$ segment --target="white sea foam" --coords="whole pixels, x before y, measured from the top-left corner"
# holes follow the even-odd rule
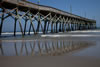
[[[41,35],[41,37],[95,37],[100,36],[100,35],[91,34],[87,35],[89,34],[61,34],[64,32],[59,32],[59,34],[54,34],[50,35],[46,34],[48,35]],[[73,31],[67,33],[100,33],[100,30],[86,30],[82,31]],[[2,33],[2,36],[8,35],[7,36],[15,34],[12,32],[4,32],[6,33]],[[16,32],[16,35],[21,35],[23,33],[19,32]],[[30,34],[34,34],[34,32],[30,32]],[[38,33],[42,33],[44,32],[40,32]],[[50,33],[50,32],[51,31],[47,32]],[[25,33],[28,34],[28,32]]]
[[[100,32],[100,30],[86,30],[82,31],[78,30],[79,31],[70,31],[73,33],[77,33],[84,32],[82,33],[88,32],[86,33],[93,32]]]
[[[64,35],[41,35],[41,37],[100,37],[100,35],[92,35],[88,34],[90,35],[86,34],[87,35],[83,34],[77,34],[79,35],[75,34],[68,34]]]
[[[13,35],[15,33],[11,32],[6,32],[2,33],[2,35]],[[16,32],[17,35],[21,35],[23,33],[19,32]],[[30,32],[30,34],[34,34],[34,32]],[[28,34],[28,32],[24,33],[27,34]],[[39,32],[37,33],[41,33],[43,32]]]

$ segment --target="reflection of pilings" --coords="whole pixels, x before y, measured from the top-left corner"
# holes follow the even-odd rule
[[[59,53],[59,44],[57,40],[56,45],[57,43],[57,49]]]
[[[54,41],[54,44],[52,45],[55,45],[55,54],[53,55],[58,55],[60,52],[59,45],[58,41]]]
[[[32,43],[30,42],[31,54],[31,56],[34,56],[34,52],[35,46],[35,44],[36,46],[35,41]],[[33,45],[33,46],[32,47],[32,45]]]
[[[63,40],[63,53],[65,53],[65,42]]]
[[[23,51],[24,43],[22,42],[20,51],[20,55],[22,55]]]
[[[56,54],[55,53],[55,49],[53,41],[51,41],[52,43],[51,42],[52,48],[52,55]]]
[[[39,54],[41,57],[42,54],[41,50],[41,46],[40,41],[38,41],[38,45],[37,43],[39,50]]]
[[[17,47],[16,42],[14,44],[16,45],[14,45],[16,56],[18,56]]]
[[[2,46],[2,42],[0,40],[0,48],[2,56],[4,56],[3,47]]]
[[[48,51],[49,55],[52,55],[51,52],[52,51],[51,46],[49,42],[47,42],[48,47]]]
[[[26,56],[28,56],[28,51],[26,43],[22,41],[20,52],[20,55],[23,56],[24,50],[25,48]]]
[[[26,43],[25,44],[26,56],[28,56],[28,51]]]
[[[84,41],[80,42],[73,41],[59,40],[49,40],[51,41],[47,40],[45,41],[31,41],[28,43],[25,41],[19,42],[22,44],[20,46],[18,45],[19,43],[14,42],[14,48],[13,46],[14,50],[15,53],[13,54],[16,54],[16,56],[33,56],[37,55],[41,56],[46,55],[48,56],[51,55],[49,56],[53,55],[51,56],[61,55],[65,53],[69,52],[83,48],[90,46],[88,45],[93,45],[93,43],[87,42],[82,42]],[[5,54],[3,52],[7,53],[5,50],[8,48],[9,50],[9,47],[6,48],[6,49],[4,48],[6,47],[2,47],[2,43],[0,41],[0,49],[3,56]],[[4,51],[3,48],[5,49]],[[14,52],[10,52],[12,53]]]
[[[45,47],[46,53],[48,56],[48,48],[46,43],[45,41]]]
[[[62,53],[62,41],[60,41],[60,53]]]

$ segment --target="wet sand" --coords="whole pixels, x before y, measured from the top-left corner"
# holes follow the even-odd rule
[[[88,57],[74,56],[44,56],[40,57],[0,57],[0,66],[3,67],[100,67],[100,58],[98,59],[99,58]]]
[[[95,45],[91,46],[81,49],[77,50],[67,53],[57,56],[45,56],[47,55],[41,56],[0,56],[0,66],[3,67],[34,67],[32,66],[37,67],[100,67],[100,51],[99,47],[100,48],[99,44],[100,39],[99,35],[100,37],[100,32],[96,32],[98,31],[94,32],[82,32],[84,33],[77,32],[77,33],[75,32],[67,33],[71,36],[61,37],[64,35],[68,35],[66,33],[62,34],[63,33],[57,34],[58,37],[49,37],[51,36],[42,37],[26,38],[28,37],[24,38],[19,38],[15,39],[15,38],[8,40],[4,38],[0,40],[3,40],[1,41],[5,43],[6,40],[6,42],[9,41],[7,42],[11,41],[10,42],[14,41],[18,42],[17,41],[23,40],[27,41],[25,40],[38,40],[36,39],[43,40],[50,40],[54,41],[56,38],[56,40],[60,40],[64,39],[62,40],[72,41],[76,41],[89,42],[90,45],[93,44]],[[70,35],[79,35],[81,36],[72,36]],[[93,35],[91,36],[85,36],[86,35],[88,34],[89,35]],[[63,35],[62,36],[59,37],[59,35]],[[80,35],[84,35],[84,36],[82,36]]]

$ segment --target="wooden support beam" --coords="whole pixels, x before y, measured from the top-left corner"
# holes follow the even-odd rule
[[[20,16],[18,12],[18,7],[17,9],[17,16],[20,28],[22,35],[23,37],[24,35],[23,30],[21,22],[21,20]]]
[[[45,34],[46,33],[47,21],[46,19],[44,22],[44,29],[43,34]]]
[[[74,20],[72,18],[71,23],[71,29],[73,32],[74,28],[73,30],[74,26],[74,22],[73,24]]]
[[[53,33],[53,22],[51,22],[51,33]]]
[[[77,30],[77,23],[75,23],[75,30]]]
[[[57,16],[56,15],[53,17],[52,18],[50,14],[50,18],[51,28],[51,32],[52,34],[55,30],[54,31],[55,27],[55,24]]]
[[[2,30],[4,19],[4,14],[5,10],[3,8],[2,15],[0,27],[0,36],[2,32]]]
[[[41,22],[42,22],[40,14],[38,14],[38,20],[37,18],[38,23],[36,31],[37,34],[39,31],[41,25],[42,33],[44,31],[43,27]]]
[[[61,22],[61,32],[63,32],[63,22]]]
[[[56,22],[56,33],[58,33],[58,22]]]
[[[71,23],[71,31],[73,31],[73,23]]]
[[[24,35],[23,30],[21,22],[21,20],[19,20],[19,24],[22,35],[23,37]]]
[[[31,26],[34,33],[35,35],[36,31],[35,33],[35,28],[33,22],[31,14],[32,15],[29,11],[29,16],[30,24],[29,33],[28,33],[30,36]]]
[[[49,21],[47,27],[47,31],[48,33],[50,23]]]
[[[64,21],[62,24],[62,32],[66,32],[64,30]]]
[[[31,27],[32,26],[30,22],[30,24],[28,34],[29,35],[30,35]]]
[[[66,22],[66,31],[68,31],[68,22]]]
[[[81,22],[79,20],[79,30],[81,30]]]
[[[40,21],[39,19],[36,31],[36,35],[39,31],[40,27]]]
[[[66,33],[66,27],[67,27],[65,22],[64,25],[64,30]]]
[[[30,25],[28,35],[30,35],[31,27],[32,26],[33,26],[33,30],[34,34],[36,34],[34,26],[32,22],[33,22],[31,15],[34,15],[29,12],[29,16],[28,16],[30,21]],[[36,15],[35,14],[33,18],[34,18],[38,15],[39,11]]]
[[[58,23],[61,18],[61,17],[60,15],[57,19],[57,15],[54,20],[54,32],[56,32],[57,34],[58,30]]]
[[[5,17],[3,18],[6,19],[12,15],[10,14],[9,14]]]
[[[14,36],[16,36],[16,28],[17,18],[15,18],[14,29]]]
[[[77,20],[75,18],[74,26],[74,30],[77,30]]]
[[[24,35],[25,35],[27,23],[28,19],[26,17],[25,21],[24,30]]]
[[[47,31],[48,32],[50,24],[51,23],[52,25],[52,17],[51,14],[48,22]]]
[[[77,30],[79,30],[79,25],[80,25],[78,20],[77,26],[78,26]]]
[[[61,23],[60,21],[59,28],[59,32],[61,32]]]
[[[78,20],[76,23],[76,30],[78,30]]]
[[[65,32],[65,29],[64,31],[65,27],[64,26],[65,22],[65,18],[63,17],[61,21],[62,23],[62,32]]]
[[[68,18],[68,31],[72,30],[71,29],[71,18]]]
[[[56,31],[56,23],[54,21],[54,34]]]
[[[68,23],[68,31],[70,31],[71,30],[70,25],[70,23]]]
[[[64,30],[67,31],[69,30],[67,29],[68,27],[67,28],[68,20],[68,16],[64,21]]]

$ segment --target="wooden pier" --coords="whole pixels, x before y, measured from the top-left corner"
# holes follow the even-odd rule
[[[50,27],[51,29],[50,28],[51,32],[51,33],[55,33],[69,31],[80,30],[91,29],[95,29],[96,27],[96,21],[91,19],[86,18],[72,14],[58,9],[52,7],[46,6],[41,5],[33,3],[23,0],[0,0],[0,9],[1,7],[0,14],[0,23],[1,21],[0,28],[0,36],[2,33],[2,29],[5,18],[6,20],[9,16],[10,17],[14,20],[14,36],[16,36],[16,28],[17,28],[16,24],[18,21],[22,35],[23,37],[26,33],[27,24],[28,20],[30,22],[29,33],[27,34],[30,34],[31,29],[33,30],[34,34],[38,34],[40,29],[40,26],[43,33],[44,34],[48,33]],[[25,23],[24,27],[21,26],[23,26],[22,22],[22,18],[25,22]],[[34,21],[37,21],[37,25],[35,29],[35,25]],[[24,13],[21,13],[22,12]]]

